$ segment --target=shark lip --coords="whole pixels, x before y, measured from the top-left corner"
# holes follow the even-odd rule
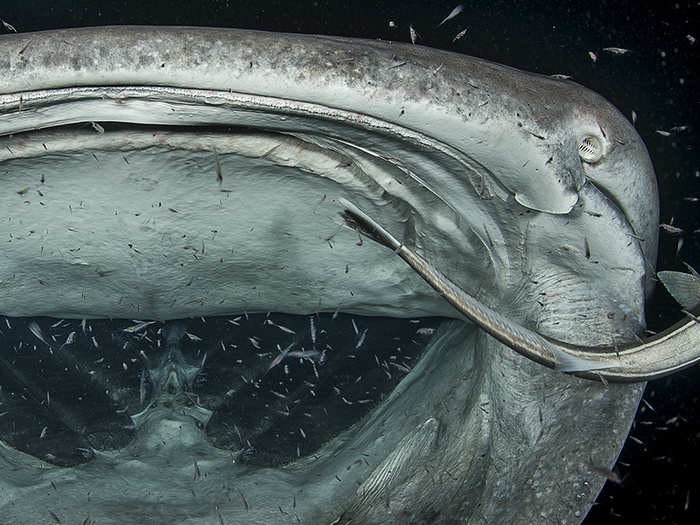
[[[171,454],[136,456],[129,448],[98,453],[93,461],[69,471],[49,467],[15,450],[3,450],[2,458],[21,466],[6,483],[8,489],[35,485],[2,511],[32,503],[48,507],[62,501],[64,515],[81,521],[81,496],[89,486],[96,516],[123,521],[136,514],[167,515],[185,523],[223,515],[252,523],[286,519],[278,507],[309,522],[388,519],[409,511],[420,517],[464,515],[464,487],[481,512],[498,515],[497,502],[508,496],[533,507],[519,489],[531,480],[532,491],[553,490],[574,509],[591,504],[601,481],[589,483],[589,457],[602,464],[616,456],[641,388],[603,387],[544,370],[516,356],[465,322],[405,265],[343,226],[338,200],[350,197],[485,302],[548,334],[599,343],[641,325],[641,255],[632,246],[615,255],[606,252],[605,245],[628,238],[623,219],[592,186],[583,186],[569,215],[570,188],[557,188],[542,214],[519,204],[514,194],[535,195],[534,188],[516,179],[500,179],[485,158],[473,158],[444,137],[453,128],[435,131],[441,110],[409,102],[406,123],[335,106],[241,91],[144,85],[63,87],[58,86],[1,95],[0,210],[11,210],[11,219],[1,227],[12,272],[0,282],[0,301],[7,315],[167,320],[247,311],[309,314],[316,311],[405,318],[432,316],[447,318],[424,357],[393,393],[345,436],[326,442],[322,459],[306,456],[281,468],[258,468],[232,462],[230,453],[206,446],[199,424],[207,413],[147,416],[142,434],[152,448],[169,435]],[[543,465],[587,481],[575,496],[539,474]],[[108,470],[140,484],[122,483],[129,508],[115,513]],[[227,498],[207,507],[189,499],[192,493],[217,494],[224,484]],[[59,496],[45,490],[46,484],[73,479]],[[597,264],[586,266],[580,238],[584,236]],[[496,472],[517,463],[506,483]],[[144,487],[152,487],[153,498],[141,506]]]

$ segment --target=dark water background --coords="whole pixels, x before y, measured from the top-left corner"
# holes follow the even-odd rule
[[[47,29],[115,24],[191,25],[245,28],[409,41],[409,23],[420,33],[419,44],[465,53],[534,72],[571,75],[578,82],[604,95],[629,117],[634,110],[638,116],[637,129],[647,145],[658,176],[661,198],[661,221],[684,229],[678,236],[661,231],[658,269],[685,270],[684,261],[700,271],[700,201],[700,190],[698,69],[700,42],[693,43],[687,35],[700,39],[700,5],[696,2],[574,1],[464,1],[464,12],[440,28],[435,27],[460,1],[319,1],[289,2],[276,0],[232,1],[135,1],[3,0],[0,4],[0,18],[14,25],[19,32]],[[616,469],[622,480],[619,484],[608,483],[584,524],[588,525],[614,523],[699,523],[700,419],[697,410],[700,394],[700,367],[649,384],[633,428]],[[651,299],[647,312],[649,328],[658,331],[681,318],[677,307],[660,288]],[[616,57],[600,50],[612,46],[632,49],[632,53]],[[655,132],[688,125],[688,129],[665,137]],[[466,27],[466,36],[453,44],[453,36]],[[589,50],[599,55],[596,64],[588,57]],[[389,28],[389,20],[395,21],[397,28]]]

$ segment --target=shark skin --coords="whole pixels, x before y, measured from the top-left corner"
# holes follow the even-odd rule
[[[159,320],[271,311],[292,314],[327,312],[406,318],[445,317],[422,359],[381,404],[311,455],[281,466],[260,468],[231,460],[236,451],[217,448],[206,439],[205,427],[214,416],[187,396],[196,365],[175,357],[150,366],[149,373],[169,401],[152,404],[134,420],[134,438],[125,446],[95,451],[89,462],[63,467],[5,445],[1,452],[0,511],[15,523],[33,523],[52,512],[67,522],[125,523],[148,519],[182,523],[372,523],[408,520],[412,523],[493,522],[529,523],[543,518],[579,522],[606,479],[593,466],[612,466],[626,436],[644,385],[603,385],[547,369],[519,355],[467,321],[399,259],[343,224],[341,199],[354,203],[481,302],[542,335],[584,347],[629,342],[644,329],[644,301],[653,281],[658,234],[658,200],[655,176],[644,144],[627,120],[602,97],[572,82],[545,77],[474,58],[418,46],[353,39],[204,28],[102,27],[0,36],[0,234],[5,240],[0,295],[3,316]]]

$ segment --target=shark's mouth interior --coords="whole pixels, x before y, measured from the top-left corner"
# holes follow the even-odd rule
[[[603,284],[585,283],[598,270],[539,265],[527,242],[538,243],[538,224],[554,236],[571,217],[541,216],[521,206],[487,169],[448,146],[410,131],[351,114],[322,115],[310,106],[303,111],[280,107],[282,100],[190,90],[139,88],[87,88],[66,94],[56,90],[23,100],[25,114],[6,117],[15,132],[2,138],[0,172],[3,248],[10,269],[0,277],[0,297],[4,315],[66,318],[61,324],[39,320],[43,344],[25,320],[10,320],[3,344],[3,400],[14,416],[0,420],[5,462],[15,468],[3,481],[7,487],[62,485],[61,494],[16,493],[15,508],[39,498],[58,515],[118,523],[136,516],[190,522],[216,515],[252,522],[284,522],[295,514],[304,522],[410,516],[421,522],[483,512],[498,515],[497,504],[527,481],[532,492],[558,490],[536,472],[553,456],[561,459],[560,471],[587,475],[592,480],[560,496],[570,502],[570,513],[591,503],[602,481],[591,472],[615,454],[629,421],[620,417],[639,394],[639,389],[597,385],[548,371],[515,355],[466,322],[396,257],[344,225],[338,214],[340,197],[359,204],[483,301],[529,323],[535,300],[548,312],[535,321],[542,330],[587,343],[614,334],[622,340],[640,325],[638,276],[629,278],[631,292],[611,302]],[[574,209],[572,216],[586,224],[620,215],[611,207],[591,216]],[[76,319],[159,320],[133,334],[122,330],[137,321],[88,321],[84,329]],[[586,319],[588,334],[578,330],[582,302],[607,314]],[[117,512],[109,505],[115,485],[124,500],[141,502]],[[589,252],[603,255],[608,239],[589,237]],[[590,184],[581,189],[581,202],[599,195]],[[619,266],[639,267],[641,258],[631,253]],[[41,408],[41,417],[21,419],[29,406]],[[541,262],[570,256],[562,251],[542,254]],[[579,305],[560,299],[576,291]],[[101,409],[86,415],[81,402]],[[50,464],[75,466],[70,474]]]
[[[96,452],[126,448],[147,425],[159,425],[159,418],[193,419],[215,447],[231,451],[236,463],[277,468],[309,455],[359,421],[391,395],[394,388],[418,363],[440,320],[436,318],[403,320],[332,313],[303,316],[270,313],[253,315],[246,312],[238,316],[197,318],[169,322],[138,325],[116,320],[41,320],[37,323],[44,342],[33,335],[26,319],[7,319],[3,331],[3,346],[11,351],[3,353],[0,380],[4,416],[0,420],[0,435],[8,445],[55,465],[72,466],[92,460]]]

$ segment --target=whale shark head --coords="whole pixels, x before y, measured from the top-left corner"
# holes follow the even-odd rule
[[[340,200],[355,202],[484,304],[545,335],[577,345],[608,345],[630,341],[644,328],[643,306],[655,267],[659,197],[646,148],[630,124],[605,99],[572,82],[544,77],[461,55],[394,43],[229,30],[182,28],[105,27],[0,37],[0,205],[4,246],[0,293],[3,316],[67,318],[53,330],[76,331],[78,342],[45,351],[44,362],[61,364],[53,380],[82,385],[57,402],[41,404],[71,445],[64,457],[3,427],[2,461],[13,468],[3,478],[2,512],[16,523],[33,523],[23,509],[41,507],[68,521],[117,523],[159,518],[170,522],[305,523],[450,523],[454,517],[528,523],[536,516],[575,520],[591,505],[604,480],[592,465],[611,465],[621,447],[641,392],[641,386],[598,384],[546,369],[518,355],[465,320],[400,260],[343,223]],[[22,389],[42,382],[23,370],[16,351],[3,357],[3,368]],[[401,320],[432,336],[396,343],[386,327]],[[97,423],[80,415],[80,391],[89,389],[101,409]],[[111,328],[100,319],[159,320],[136,331]],[[68,320],[92,318],[93,334]],[[42,388],[33,387],[32,402],[43,403]]]

